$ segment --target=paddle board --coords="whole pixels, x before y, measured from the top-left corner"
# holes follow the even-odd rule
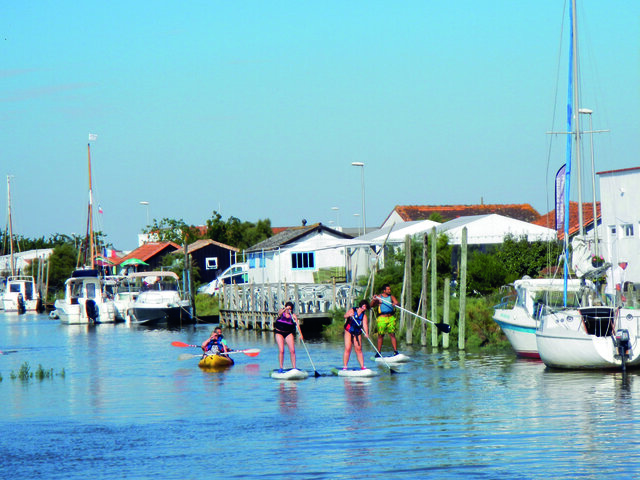
[[[399,354],[391,356],[389,356],[375,357],[375,361],[378,363],[385,363],[385,362],[389,364],[394,363],[405,363],[409,361],[410,357],[401,353],[399,353]]]
[[[351,368],[346,370],[342,369],[334,368],[330,371],[335,375],[347,377],[370,377],[377,376],[378,372],[367,368],[363,369],[359,368]]]
[[[289,369],[280,374],[277,369],[271,372],[271,377],[275,379],[286,380],[302,380],[307,378],[309,374],[305,371],[297,369]]]

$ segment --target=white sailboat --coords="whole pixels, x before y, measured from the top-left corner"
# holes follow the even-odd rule
[[[568,308],[566,299],[568,270],[568,219],[565,223],[565,266],[564,307],[556,311],[550,310],[541,316],[536,335],[536,343],[541,360],[549,367],[569,369],[624,369],[640,365],[640,312],[617,305],[609,306],[601,299],[593,299],[592,305],[579,308]],[[572,72],[572,87],[569,105],[571,113],[568,117],[569,148],[566,167],[567,187],[565,198],[565,205],[569,205],[569,178],[571,170],[571,153],[575,151],[578,181],[580,183],[580,156],[579,93],[577,38],[576,0],[572,0],[571,16]],[[581,202],[581,188],[578,184],[580,235],[573,249],[575,266],[577,253],[585,248]],[[597,249],[597,240],[594,244]]]
[[[113,323],[117,321],[114,302],[106,292],[104,279],[95,267],[94,236],[93,227],[93,202],[91,164],[90,144],[88,145],[89,192],[88,225],[87,231],[89,248],[87,261],[89,268],[79,269],[73,272],[72,276],[65,282],[65,294],[64,298],[56,300],[55,305],[56,313],[62,324],[84,324]]]
[[[10,249],[10,275],[7,279],[4,291],[2,295],[2,307],[5,312],[16,312],[20,313],[31,312],[41,312],[44,310],[38,287],[33,276],[17,274],[14,255],[14,244],[12,220],[10,180],[11,176],[7,174],[7,190],[8,230]]]

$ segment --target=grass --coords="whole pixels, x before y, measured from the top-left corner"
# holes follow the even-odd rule
[[[66,374],[64,369],[64,367],[60,373],[55,374],[53,368],[49,369],[44,369],[40,363],[37,369],[33,372],[28,362],[24,362],[21,366],[17,373],[12,370],[10,375],[11,379],[18,379],[24,381],[34,378],[39,380],[43,380],[48,378],[52,378],[55,376],[59,376],[64,378]],[[0,382],[2,378],[0,375]]]
[[[198,316],[206,316],[219,315],[219,297],[206,294],[196,294],[195,300],[196,312]]]

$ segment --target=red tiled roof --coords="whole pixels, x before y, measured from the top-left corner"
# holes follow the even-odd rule
[[[437,213],[441,215],[444,221],[448,221],[459,217],[466,216],[489,214],[498,214],[503,216],[528,222],[531,222],[541,216],[530,204],[506,204],[488,205],[482,204],[480,205],[443,205],[437,206],[433,205],[417,206],[397,206],[393,209],[405,221],[413,221],[429,219],[432,214]]]
[[[273,235],[275,235],[284,231],[292,227],[273,227],[271,228]]]
[[[224,244],[225,243],[218,242],[211,239],[199,239],[191,243],[188,247],[188,251],[191,253],[205,247],[209,245],[215,245],[232,251],[239,252],[240,250],[238,248]],[[184,248],[180,246],[179,250],[171,253],[184,253]]]
[[[117,266],[129,258],[135,258],[144,261],[146,261],[154,256],[166,248],[170,246],[175,250],[181,248],[175,242],[150,242],[145,244],[144,244],[131,252],[127,255],[117,260],[112,260]]]
[[[579,232],[578,202],[570,202],[570,206],[569,237]],[[555,229],[555,209],[554,209],[531,223],[553,229]],[[583,217],[584,227],[590,227],[593,223],[593,203],[583,203]],[[600,202],[596,202],[597,218],[601,219],[601,209]],[[564,239],[564,231],[559,231],[557,233],[559,241]]]

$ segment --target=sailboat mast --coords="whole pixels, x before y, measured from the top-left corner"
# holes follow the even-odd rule
[[[10,254],[10,266],[11,276],[15,275],[14,249],[13,244],[12,221],[11,204],[10,181],[10,175],[7,175],[7,191],[8,199],[7,197],[8,219],[9,232]]]
[[[94,269],[94,245],[93,222],[93,207],[92,184],[92,176],[90,147],[90,143],[88,143],[88,161],[89,183],[89,207],[88,211],[89,231],[89,243],[90,265],[91,269]]]
[[[572,44],[573,56],[573,108],[575,144],[575,156],[577,172],[578,198],[578,210],[579,232],[582,237],[584,234],[584,228],[581,177],[582,179],[581,168],[580,135],[579,112],[580,108],[579,99],[579,75],[578,46],[577,13],[576,0],[572,0],[572,20],[573,40]]]

